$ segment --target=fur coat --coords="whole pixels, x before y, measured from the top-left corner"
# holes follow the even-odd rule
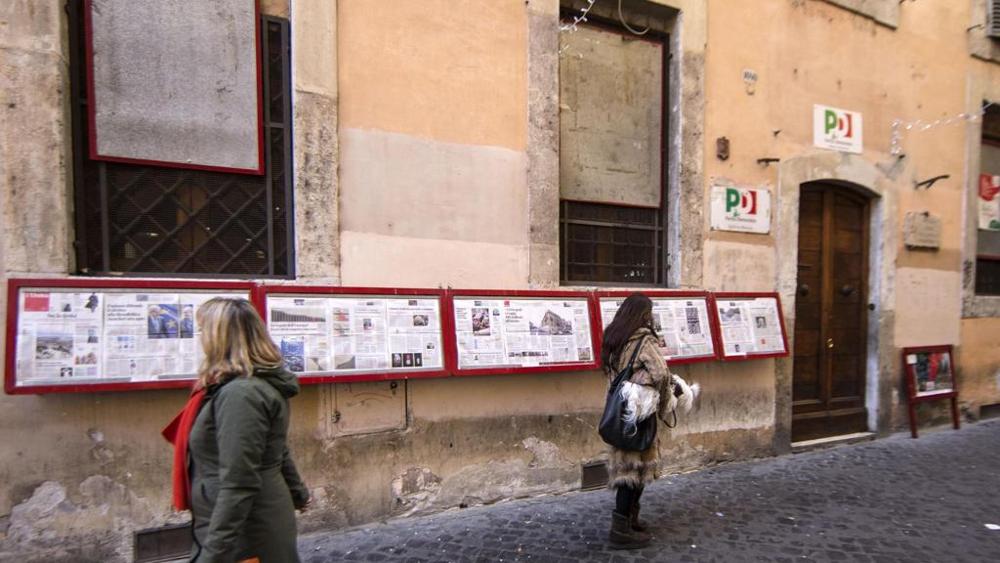
[[[657,346],[657,340],[649,328],[641,328],[631,336],[624,349],[615,360],[614,370],[607,370],[610,380],[626,366],[636,346],[642,346],[636,358],[630,383],[624,386],[623,391],[629,402],[628,414],[641,421],[648,416],[656,416],[662,420],[667,420],[678,404],[674,392],[674,380]],[[658,438],[646,451],[633,451],[610,448],[608,465],[609,473],[609,487],[615,489],[621,486],[641,487],[657,478],[659,455]]]

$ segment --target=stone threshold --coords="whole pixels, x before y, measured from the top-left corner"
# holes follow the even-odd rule
[[[842,445],[851,444],[874,440],[877,435],[873,432],[859,432],[848,434],[821,438],[791,443],[791,450],[793,454]]]

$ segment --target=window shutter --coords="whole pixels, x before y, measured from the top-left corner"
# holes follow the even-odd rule
[[[987,36],[994,38],[1000,38],[1000,0],[988,0],[987,5],[988,12],[987,17]]]

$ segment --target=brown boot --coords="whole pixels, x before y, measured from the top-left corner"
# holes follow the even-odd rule
[[[639,519],[640,504],[637,500],[632,506],[632,509],[630,515],[630,523],[632,530],[639,532],[646,532],[648,529],[648,524],[644,521]]]
[[[650,543],[651,537],[648,533],[635,531],[632,527],[630,521],[630,517],[614,511],[612,514],[612,523],[609,538],[612,549],[636,549],[644,547]]]

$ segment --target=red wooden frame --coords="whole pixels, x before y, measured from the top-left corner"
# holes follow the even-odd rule
[[[37,278],[33,279],[8,279],[6,337],[5,392],[12,395],[23,394],[67,393],[190,388],[193,379],[166,380],[160,381],[59,384],[17,386],[16,362],[18,328],[19,296],[22,289],[43,291],[53,289],[123,289],[172,291],[191,290],[246,291],[248,297],[253,298],[253,283],[237,281],[212,281],[172,280],[62,278],[57,279]]]
[[[445,377],[449,375],[448,335],[453,333],[453,326],[447,314],[447,291],[438,289],[325,286],[313,286],[286,284],[258,285],[254,300],[266,324],[270,324],[267,313],[267,299],[268,295],[311,296],[379,296],[386,297],[407,296],[433,298],[438,299],[440,315],[441,347],[442,366],[438,368],[414,370],[399,369],[390,371],[358,372],[347,374],[323,374],[309,375],[309,371],[299,376],[299,382],[304,385],[328,383],[344,383]]]
[[[447,294],[449,326],[445,348],[449,352],[451,373],[456,376],[467,376],[532,373],[546,373],[568,371],[581,371],[600,369],[600,359],[597,353],[598,343],[594,324],[599,321],[595,317],[598,305],[593,291],[551,290],[449,290]],[[477,298],[493,299],[501,298],[520,299],[569,298],[585,300],[587,304],[592,350],[594,357],[590,362],[547,364],[535,366],[518,366],[508,365],[491,367],[462,369],[458,367],[458,357],[457,338],[454,315],[454,298]]]
[[[715,327],[718,345],[719,358],[725,362],[781,357],[785,357],[790,355],[781,299],[777,292],[717,292],[711,295],[712,308],[715,318]],[[725,355],[725,343],[722,337],[721,323],[718,318],[718,302],[728,300],[740,300],[769,297],[775,299],[780,327],[784,352],[751,353],[736,355]]]
[[[637,292],[644,294],[652,299],[663,298],[704,298],[706,302],[706,310],[709,326],[709,337],[712,341],[713,349],[713,355],[682,358],[664,359],[671,365],[679,365],[717,360],[721,358],[721,349],[718,337],[717,317],[711,297],[711,293],[707,291],[698,291],[682,290],[678,291],[666,290],[608,290],[608,291],[595,291],[596,311],[597,324],[595,328],[598,346],[594,353],[599,359],[601,355],[601,345],[603,341],[604,327],[600,309],[600,299],[610,297],[626,297]]]
[[[91,160],[163,167],[254,175],[261,175],[265,174],[264,120],[262,68],[261,27],[259,1],[251,0],[254,5],[254,39],[256,70],[257,108],[257,121],[258,125],[257,140],[258,166],[254,169],[192,164],[176,162],[99,155],[97,151],[96,112],[96,101],[94,83],[93,58],[94,57],[93,38],[92,7],[94,0],[84,0],[84,22],[85,66],[87,98],[89,156]]]
[[[936,401],[949,398],[951,405],[953,428],[960,429],[960,419],[957,404],[958,386],[952,345],[935,345],[933,346],[907,347],[902,349],[902,357],[904,369],[904,376],[909,397],[908,404],[909,420],[912,438],[918,438],[916,410],[916,404]],[[922,396],[918,396],[913,365],[907,362],[907,355],[921,353],[934,353],[937,352],[948,352],[952,377],[952,389]]]

